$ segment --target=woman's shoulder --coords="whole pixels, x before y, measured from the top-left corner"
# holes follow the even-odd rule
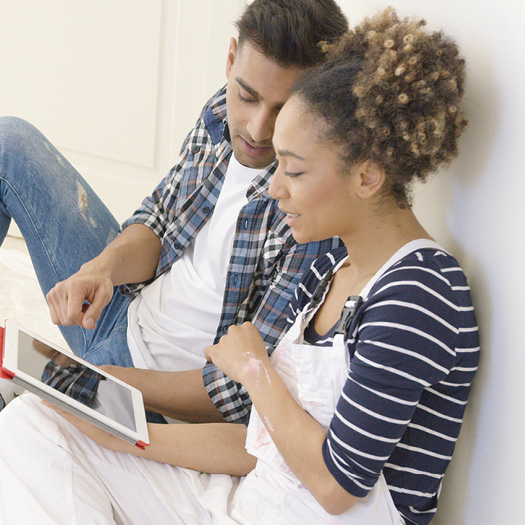
[[[315,259],[308,270],[303,275],[296,289],[292,302],[292,311],[303,308],[310,300],[323,277],[335,268],[337,264],[347,256],[346,248],[343,246],[331,250]]]
[[[475,350],[479,348],[477,323],[470,295],[470,289],[463,270],[456,259],[445,251],[434,248],[424,248],[407,254],[389,268],[372,287],[348,333],[349,341],[361,341],[354,363],[354,371],[359,370],[361,358],[365,365],[374,362],[401,372],[398,379],[410,377],[402,375],[411,375],[424,385],[433,385],[441,381],[465,356],[461,349]],[[476,366],[477,355],[472,351],[472,367]],[[374,342],[365,345],[361,342]],[[359,331],[358,339],[355,332]]]
[[[457,259],[446,251],[433,248],[424,248],[410,253],[391,266],[379,279],[371,290],[366,303],[366,308],[376,311],[375,316],[384,315],[398,316],[406,325],[413,322],[413,326],[421,328],[424,324],[430,332],[436,320],[454,328],[453,333],[457,336],[466,326],[473,330],[477,327],[476,317],[471,297],[470,285],[463,270]],[[427,321],[430,325],[426,324],[420,317]]]
[[[339,247],[335,248],[324,254],[318,257],[313,263],[311,267],[311,272],[324,273],[335,268],[342,260],[346,258],[348,254],[346,249],[343,245]]]
[[[413,285],[417,283],[422,289],[431,290],[445,295],[458,301],[463,302],[458,292],[470,291],[467,278],[461,266],[455,257],[443,249],[435,248],[422,248],[409,253],[394,264],[380,277],[371,292],[371,296],[388,287]]]
[[[334,270],[334,269],[341,261],[347,257],[347,252],[345,247],[340,247],[331,250],[315,259],[312,264],[308,272],[305,273],[301,281],[310,285],[317,285],[326,274]]]

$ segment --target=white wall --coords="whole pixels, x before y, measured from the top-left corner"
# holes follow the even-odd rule
[[[524,404],[525,349],[521,317],[525,286],[521,265],[525,258],[525,245],[523,240],[525,179],[521,174],[525,160],[524,130],[525,116],[525,45],[522,38],[525,2],[518,0],[338,0],[353,24],[391,3],[400,13],[424,15],[431,26],[442,27],[459,41],[468,62],[466,104],[470,122],[461,142],[461,154],[448,170],[417,191],[416,212],[430,232],[460,259],[470,278],[482,339],[482,360],[458,445],[445,482],[436,522],[454,524],[524,524],[525,456],[522,451],[525,433]],[[170,168],[186,131],[191,127],[204,100],[224,82],[224,64],[228,41],[244,0],[90,0],[0,0],[0,114],[16,114],[30,119],[52,139],[88,179],[121,221],[127,216]]]
[[[59,0],[0,0],[0,115],[18,115],[35,124],[68,158],[87,179],[120,221],[126,219],[173,165],[185,135],[193,125],[203,104],[225,81],[226,55],[230,37],[235,34],[232,22],[237,19],[244,6],[244,0],[224,0],[219,3],[212,0]]]

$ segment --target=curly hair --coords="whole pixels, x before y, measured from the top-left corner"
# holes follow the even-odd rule
[[[328,58],[328,63],[303,74],[292,90],[303,99],[310,111],[323,117],[328,125],[324,137],[341,147],[343,161],[348,164],[368,159],[380,165],[388,176],[386,189],[394,195],[399,206],[410,206],[409,192],[412,182],[417,179],[425,181],[428,175],[457,156],[457,140],[467,122],[461,109],[465,75],[465,64],[454,41],[440,32],[428,32],[425,20],[400,19],[391,7],[372,18],[368,19],[337,42],[325,46]]]

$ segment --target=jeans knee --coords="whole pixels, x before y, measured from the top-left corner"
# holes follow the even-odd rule
[[[0,117],[0,147],[5,148],[10,148],[14,145],[23,144],[28,139],[32,139],[33,135],[40,133],[33,125],[21,118],[8,116],[10,117]]]
[[[41,161],[45,161],[48,157],[50,153],[55,153],[53,147],[40,131],[31,124],[23,119],[16,117],[0,117],[0,175],[7,177],[11,176],[15,177],[17,173],[21,175],[30,172]]]

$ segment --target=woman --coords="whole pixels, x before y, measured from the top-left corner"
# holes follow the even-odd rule
[[[279,165],[270,188],[298,243],[339,236],[346,247],[320,258],[300,283],[291,305],[290,328],[270,358],[254,325],[234,326],[218,344],[207,349],[207,357],[248,390],[254,406],[248,427],[232,424],[150,425],[151,446],[143,452],[61,412],[77,429],[29,396],[11,403],[0,416],[0,516],[7,521],[99,522],[158,523],[162,522],[315,523],[428,523],[434,514],[441,483],[457,438],[479,352],[476,322],[465,277],[456,260],[433,241],[411,212],[409,190],[412,179],[425,177],[457,154],[457,138],[465,124],[460,108],[465,65],[454,43],[440,33],[427,33],[422,22],[401,21],[390,9],[352,31],[338,46],[329,49],[329,64],[302,75],[277,119],[274,140]],[[41,461],[23,471],[23,451],[30,447],[42,452]]]

